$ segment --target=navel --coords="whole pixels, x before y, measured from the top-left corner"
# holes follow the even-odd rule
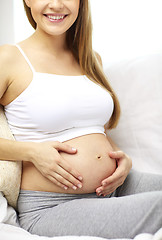
[[[103,159],[102,158],[102,156],[100,155],[96,155],[96,159],[99,160]]]

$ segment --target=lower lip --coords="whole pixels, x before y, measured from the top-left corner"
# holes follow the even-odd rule
[[[49,21],[53,23],[59,23],[63,22],[66,17],[66,15],[64,18],[58,19],[52,19],[46,16],[46,17],[48,20]]]

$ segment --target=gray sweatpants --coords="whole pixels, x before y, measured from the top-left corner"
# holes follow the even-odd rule
[[[30,191],[21,190],[18,201],[18,205],[19,219],[21,227],[34,234],[51,237],[54,236],[60,236],[75,235],[79,236],[83,235],[107,238],[134,238],[137,234],[146,232],[154,234],[158,229],[162,227],[162,175],[157,175],[140,173],[132,170],[125,181],[123,185],[107,197],[98,197],[95,193],[89,194],[64,194],[48,192]]]

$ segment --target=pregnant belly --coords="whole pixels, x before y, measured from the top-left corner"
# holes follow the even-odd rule
[[[83,188],[75,190],[71,189],[65,190],[57,186],[41,175],[34,166],[30,163],[24,164],[23,170],[22,183],[21,188],[27,190],[47,191],[52,192],[73,193],[77,194],[86,193],[90,193],[95,191],[97,187],[101,186],[102,180],[108,177],[114,172],[116,168],[116,164],[115,160],[110,158],[108,154],[112,149],[110,144],[106,137],[102,134],[90,134],[67,141],[66,143],[73,147],[77,148],[77,154],[72,155],[65,153],[60,153],[65,160],[74,168],[80,173],[83,178]]]

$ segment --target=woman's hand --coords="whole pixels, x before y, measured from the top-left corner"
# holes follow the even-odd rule
[[[82,182],[81,184],[82,179],[81,175],[67,163],[59,153],[59,151],[61,152],[65,152],[69,154],[74,154],[78,151],[65,143],[57,142],[44,142],[42,143],[32,143],[31,150],[32,148],[31,161],[40,172],[40,173],[52,182],[58,186],[63,188],[66,190],[71,187],[74,191],[75,190],[82,187]]]
[[[117,188],[123,184],[129,172],[132,167],[132,162],[129,156],[124,153],[125,152],[119,151],[113,151],[115,152],[110,152],[109,155],[112,158],[117,161],[117,167],[115,171],[112,175],[107,178],[103,180],[100,187],[96,189],[96,192],[98,196],[105,196],[111,193],[117,189]]]

